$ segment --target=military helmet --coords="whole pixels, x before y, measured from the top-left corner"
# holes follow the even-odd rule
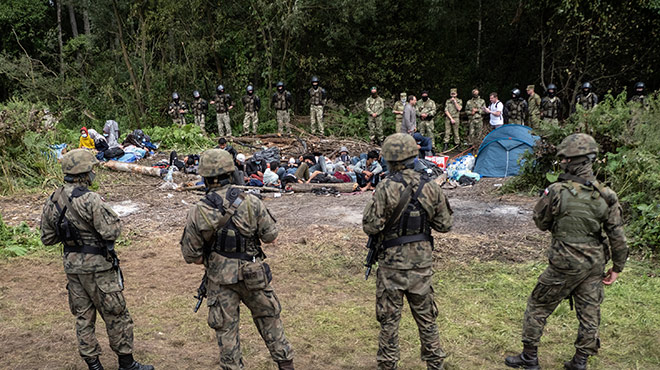
[[[551,83],[551,84],[548,85],[546,89],[547,90],[555,90],[555,92],[557,88],[556,85]]]
[[[276,85],[276,87],[284,87],[284,82],[282,81],[278,81]]]
[[[178,101],[179,100],[179,96],[178,92],[173,92],[172,94],[172,98],[174,101]]]
[[[196,99],[200,97],[201,96],[199,92],[200,91],[195,90],[194,92],[193,90],[193,97]]]
[[[635,83],[635,89],[644,89],[645,87],[645,86],[644,82],[640,82],[642,81]]]
[[[311,83],[316,83],[314,82],[318,83],[319,82],[319,78],[317,76],[313,76],[311,79]]]
[[[410,135],[402,133],[396,133],[387,137],[384,142],[382,148],[382,155],[385,160],[389,162],[399,162],[417,156],[419,152],[417,146],[415,139]]]
[[[584,84],[583,82],[582,89],[586,89],[590,90],[592,88],[592,84],[591,86],[590,82],[585,82]]]
[[[223,93],[225,88],[223,88],[225,87],[221,84],[217,86],[216,91],[219,93]]]
[[[589,154],[598,154],[598,145],[592,136],[582,133],[578,133],[567,136],[557,147],[557,156],[567,158],[590,155]]]
[[[209,149],[202,153],[200,157],[198,169],[198,174],[204,177],[214,177],[234,172],[234,165],[232,155],[224,149]]]
[[[246,93],[247,91],[248,93],[254,90],[253,86],[252,85],[248,85],[246,89]]]
[[[94,165],[99,164],[96,158],[89,150],[83,149],[75,149],[66,153],[61,160],[62,170],[64,174],[73,175],[83,174],[92,171]]]
[[[514,88],[511,92],[512,94],[515,98],[519,98],[521,94],[521,92],[518,88]]]

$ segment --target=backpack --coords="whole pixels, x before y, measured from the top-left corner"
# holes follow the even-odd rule
[[[509,120],[509,110],[506,105],[500,101],[498,103],[502,103],[503,105],[502,116],[504,124],[508,124]],[[497,104],[496,102],[496,106]]]

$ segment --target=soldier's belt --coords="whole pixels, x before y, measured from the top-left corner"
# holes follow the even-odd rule
[[[401,236],[394,239],[387,240],[382,243],[383,248],[389,248],[395,246],[407,244],[415,242],[426,241],[432,242],[433,240],[432,236],[425,233],[419,233],[421,234],[407,235]]]
[[[79,253],[94,254],[98,255],[107,256],[107,249],[104,247],[85,245],[79,246],[66,246],[66,244],[63,248],[64,253],[74,252],[75,253]]]

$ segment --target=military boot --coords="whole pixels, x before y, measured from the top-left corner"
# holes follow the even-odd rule
[[[444,153],[445,151],[446,153],[449,148],[449,144],[448,143],[444,143],[442,152]]]
[[[286,361],[281,361],[277,362],[278,366],[278,370],[294,370],[293,360],[288,360]]]
[[[154,370],[154,367],[151,365],[143,365],[133,359],[132,353],[127,355],[119,355],[119,370]]]
[[[564,363],[564,368],[567,370],[586,370],[587,368],[587,363],[588,355],[580,353],[576,351],[575,355],[573,356],[572,360]]]
[[[443,370],[444,368],[444,362],[442,361],[428,361],[427,364],[427,370]]]
[[[98,357],[96,357],[92,359],[86,358],[85,361],[87,365],[89,370],[104,370],[104,369]]]
[[[537,347],[533,346],[525,346],[522,353],[518,355],[514,356],[508,356],[505,360],[505,365],[509,367],[515,368],[519,368],[531,370],[539,370],[541,369],[538,363],[537,351]]]
[[[390,362],[382,361],[384,362],[378,362],[378,370],[396,370],[398,369],[397,364],[398,363],[394,361]]]

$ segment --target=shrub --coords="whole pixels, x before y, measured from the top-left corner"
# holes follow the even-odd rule
[[[40,240],[39,230],[32,230],[26,223],[21,223],[19,226],[13,227],[6,225],[0,214],[0,257],[9,257],[22,256],[32,251],[42,248],[42,244]]]

